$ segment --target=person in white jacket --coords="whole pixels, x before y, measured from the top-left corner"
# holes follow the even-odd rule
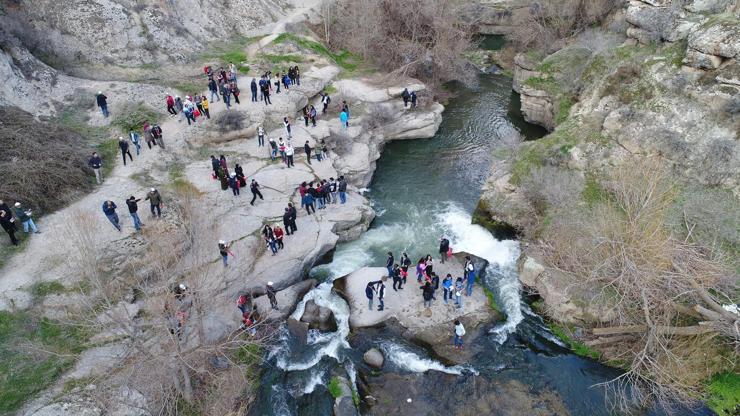
[[[455,348],[459,349],[463,349],[463,337],[466,333],[465,328],[459,320],[454,321],[454,344]]]

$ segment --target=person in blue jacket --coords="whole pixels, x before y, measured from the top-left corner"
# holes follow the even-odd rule
[[[120,232],[122,231],[121,225],[120,225],[118,216],[115,210],[116,210],[117,206],[112,200],[108,200],[103,203],[102,208],[103,212],[116,229]]]

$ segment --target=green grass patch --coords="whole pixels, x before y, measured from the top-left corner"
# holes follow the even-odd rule
[[[716,374],[710,379],[706,388],[707,396],[707,405],[719,415],[735,415],[740,405],[740,375],[732,371]]]
[[[583,190],[581,194],[583,199],[589,207],[593,207],[595,205],[599,203],[604,202],[608,199],[608,194],[606,190],[602,187],[595,176],[589,173],[586,178]]]
[[[333,61],[343,70],[351,73],[357,70],[362,66],[363,60],[358,56],[347,51],[343,51],[333,52],[323,44],[319,42],[295,35],[291,33],[282,33],[272,42],[278,44],[286,42],[291,42],[302,48],[310,51],[316,54],[324,56]]]
[[[323,90],[325,93],[331,95],[337,93],[338,90],[337,89],[333,84],[328,84]]]
[[[575,104],[575,100],[572,97],[568,96],[567,97],[563,97],[557,100],[557,110],[555,116],[555,123],[558,125],[563,123],[568,117],[570,113],[571,107]]]
[[[343,388],[342,390],[341,382],[339,378],[335,376],[331,380],[328,386],[328,389],[333,398],[335,399],[341,396]]]
[[[22,230],[22,224],[17,224],[18,230],[15,234],[19,242],[17,246],[10,244],[9,237],[2,235],[0,238],[7,239],[0,247],[0,270],[4,267],[11,257],[18,253],[22,252],[26,247],[28,243],[29,238]],[[2,232],[4,234],[6,233],[3,230]]]
[[[253,366],[259,366],[262,361],[263,351],[261,347],[257,344],[245,344],[240,346],[235,353],[235,359],[237,363]]]
[[[66,288],[60,283],[56,281],[49,282],[38,282],[32,285],[30,289],[30,293],[34,296],[34,298],[40,299],[52,294],[60,294],[66,292]]]
[[[246,66],[247,55],[245,51],[246,47],[255,41],[261,39],[263,36],[256,36],[254,37],[237,37],[227,44],[220,42],[215,42],[208,48],[208,52],[201,56],[201,60],[213,60],[217,61],[219,65],[226,67],[231,61],[235,64],[243,71]],[[216,66],[214,70],[219,69]]]
[[[182,80],[169,84],[169,86],[179,92],[181,96],[195,94],[203,94],[203,92],[207,90],[207,81],[205,78],[198,76],[194,76],[192,77],[188,77]],[[176,95],[173,92],[172,95]]]
[[[95,149],[103,161],[102,172],[103,179],[105,180],[112,171],[115,164],[115,160],[118,156],[119,147],[117,139],[108,139],[99,143]],[[91,176],[91,180],[95,181],[95,178]]]
[[[487,287],[483,285],[483,290],[488,300],[488,304],[491,309],[503,315],[504,319],[506,315],[504,313],[499,306],[496,301],[494,293]]]
[[[516,158],[512,166],[512,174],[510,178],[510,183],[517,185],[521,184],[522,181],[529,176],[534,168],[542,165],[545,155],[539,145],[535,145],[533,141],[532,143],[524,143],[517,153]]]
[[[151,125],[157,122],[160,116],[156,111],[142,102],[134,104],[130,103],[123,108],[120,114],[115,117],[111,124],[119,129],[121,133],[125,135],[132,131],[143,133],[143,124],[148,121]]]
[[[524,83],[524,85],[532,88],[538,90],[545,91],[553,97],[560,94],[561,90],[560,86],[554,78],[550,77],[529,77]]]
[[[560,325],[553,323],[548,323],[548,327],[555,336],[570,347],[573,352],[577,355],[598,360],[601,355],[599,352],[592,349],[581,342],[576,340],[572,337],[573,329],[569,327]]]
[[[55,382],[57,378],[73,365],[77,355],[82,351],[90,335],[83,327],[63,324],[25,312],[14,312],[0,311],[0,384],[0,413],[10,413],[16,411],[26,401]]]
[[[303,57],[299,55],[295,54],[261,54],[259,57],[263,60],[270,63],[274,64],[285,63],[299,63],[303,62]]]

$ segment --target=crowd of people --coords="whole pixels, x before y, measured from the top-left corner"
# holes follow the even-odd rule
[[[22,224],[23,232],[27,235],[31,232],[38,235],[40,232],[35,224],[33,220],[33,214],[32,210],[25,207],[19,202],[15,202],[12,209],[2,200],[0,200],[0,225],[5,230],[9,237],[12,245],[18,246],[20,242],[15,234],[18,230],[18,223]]]
[[[449,272],[440,282],[440,278],[434,270],[434,258],[428,254],[417,261],[415,269],[417,283],[421,292],[423,307],[427,309],[431,308],[441,286],[442,292],[442,300],[446,306],[452,301],[456,309],[463,309],[463,298],[472,295],[476,277],[476,270],[474,262],[470,256],[465,256],[465,261],[462,268],[456,278]],[[385,310],[386,280],[391,279],[394,292],[404,289],[412,262],[407,253],[403,252],[397,261],[392,251],[388,251],[385,266],[388,274],[379,280],[368,282],[365,289],[365,294],[368,300],[368,309],[372,312],[374,298],[378,301],[377,311]],[[440,263],[444,263],[448,257],[452,256],[449,238],[442,236],[439,242]],[[456,320],[454,343],[456,348],[462,348],[465,331],[461,323]]]

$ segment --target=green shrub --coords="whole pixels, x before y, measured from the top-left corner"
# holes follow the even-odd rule
[[[337,398],[341,396],[343,392],[340,379],[336,376],[331,379],[331,380],[328,386],[328,389],[333,398]]]
[[[295,54],[261,54],[260,57],[263,60],[273,64],[286,63],[298,63],[303,62],[303,57],[299,55]]]
[[[599,359],[601,355],[599,352],[592,349],[583,343],[572,338],[573,329],[553,323],[549,323],[548,326],[553,334],[559,339],[570,347],[573,352],[577,355],[594,359]]]
[[[726,371],[726,372],[714,375],[710,380],[706,390],[708,395],[707,400],[707,405],[719,415],[737,415],[737,412],[740,407],[740,375],[732,371]]]
[[[111,124],[119,128],[122,134],[127,135],[131,130],[142,134],[144,121],[152,124],[156,123],[159,118],[159,114],[150,107],[141,102],[137,103],[138,104],[129,103],[122,108],[120,114],[116,116]]]
[[[58,294],[63,293],[67,290],[62,284],[56,281],[49,282],[37,282],[31,287],[30,292],[35,298],[42,298],[52,294]]]

